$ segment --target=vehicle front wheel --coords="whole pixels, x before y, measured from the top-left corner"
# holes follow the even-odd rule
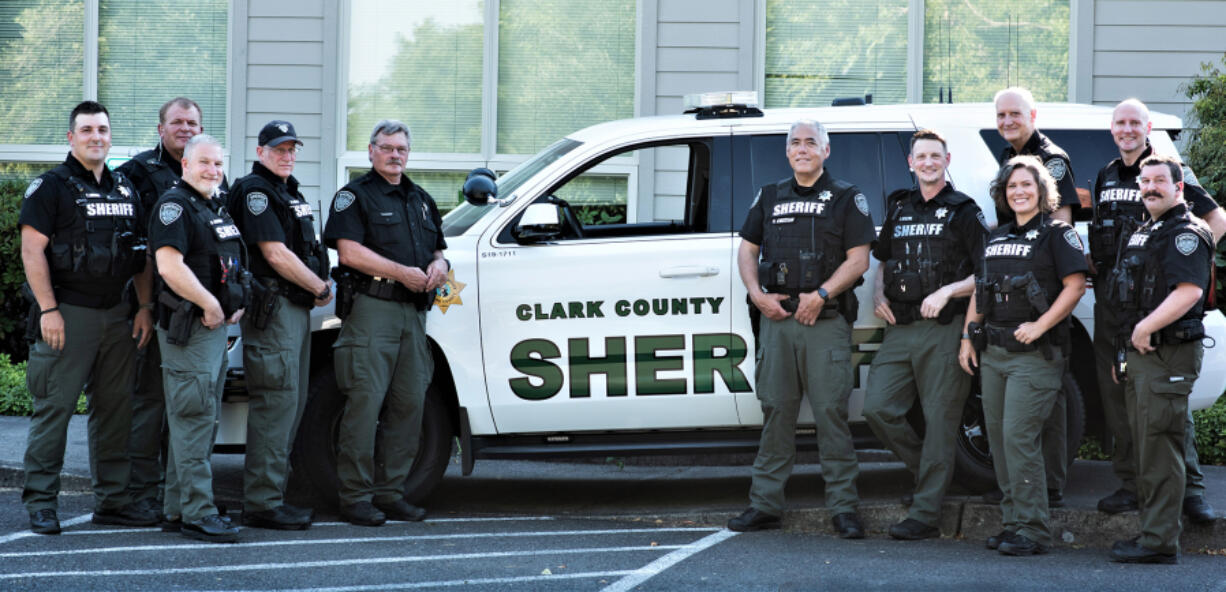
[[[297,489],[296,494],[307,499],[315,508],[337,508],[339,483],[336,465],[336,445],[340,421],[344,408],[344,396],[340,393],[332,364],[327,364],[317,370],[311,379],[309,398],[298,431],[291,458],[291,464],[295,475],[291,482]],[[428,496],[441,480],[451,455],[454,428],[435,386],[431,385],[426,392],[418,453],[405,484],[405,498],[411,503],[418,504]]]
[[[964,488],[977,493],[987,492],[997,486],[992,457],[984,424],[982,398],[977,377],[973,389],[964,407],[962,419],[957,434],[955,450],[955,481]],[[1085,429],[1085,405],[1081,391],[1071,372],[1066,371],[1062,379],[1062,394],[1066,401],[1067,458],[1070,467],[1076,457]]]

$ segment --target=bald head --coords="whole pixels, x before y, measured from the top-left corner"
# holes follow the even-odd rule
[[[1147,146],[1147,139],[1152,127],[1149,110],[1145,104],[1133,97],[1118,104],[1112,112],[1111,131],[1113,139],[1116,144],[1125,163],[1130,165],[1134,163]]]
[[[996,125],[1000,135],[1018,151],[1027,143],[1035,131],[1035,123],[1037,112],[1033,95],[1026,89],[1018,87],[1010,87],[998,92],[995,96]]]

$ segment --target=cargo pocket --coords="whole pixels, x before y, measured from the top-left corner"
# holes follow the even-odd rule
[[[1182,435],[1185,429],[1188,398],[1193,387],[1193,380],[1178,380],[1172,383],[1170,378],[1182,378],[1173,376],[1156,378],[1151,381],[1150,389],[1152,396],[1149,402],[1150,409],[1148,414],[1149,422],[1145,432],[1149,434],[1177,434]]]
[[[829,387],[844,397],[849,396],[854,384],[853,379],[855,369],[851,363],[851,350],[840,348],[829,352],[830,359],[829,372]]]
[[[212,401],[210,394],[210,382],[209,375],[190,371],[165,369],[166,383],[166,399],[168,411],[180,417],[190,417],[213,416]]]
[[[247,374],[249,386],[256,389],[275,390],[285,390],[289,383],[289,352],[263,347],[253,347],[245,345],[244,348],[250,348],[244,353],[247,360]]]
[[[41,336],[31,349],[26,374],[26,385],[33,399],[42,399],[48,396],[50,385],[50,378],[54,364],[60,354],[42,341]]]

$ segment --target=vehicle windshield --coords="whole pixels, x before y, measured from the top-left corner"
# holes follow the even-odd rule
[[[512,169],[497,180],[498,194],[500,198],[511,197],[523,183],[554,162],[580,145],[579,141],[563,138],[531,158]],[[496,208],[496,204],[492,203],[477,207],[465,201],[443,217],[443,232],[446,237],[458,236],[463,233],[484,216]]]

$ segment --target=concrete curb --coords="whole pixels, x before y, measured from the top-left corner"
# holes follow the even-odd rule
[[[1050,511],[1056,547],[1109,549],[1115,541],[1133,538],[1140,532],[1139,513],[1134,511],[1115,515],[1104,514],[1093,509],[1077,508],[1061,508]],[[1001,530],[1001,514],[999,506],[966,499],[947,499],[943,503],[939,527],[943,538],[962,539],[977,546]],[[1226,553],[1226,520],[1220,518],[1210,525],[1196,525],[1185,522],[1181,540],[1182,551],[1189,553]],[[860,504],[859,514],[871,538],[888,537],[887,528],[907,518],[907,509],[901,504]],[[835,535],[830,523],[832,512],[824,508],[806,508],[785,511],[784,528],[786,532]],[[666,524],[692,524],[721,527],[736,513],[718,512],[700,512],[689,514],[664,514],[652,518]]]
[[[24,467],[6,464],[0,464],[0,487],[9,488],[23,488],[25,479]],[[92,486],[91,477],[61,472],[61,492],[92,492]]]

